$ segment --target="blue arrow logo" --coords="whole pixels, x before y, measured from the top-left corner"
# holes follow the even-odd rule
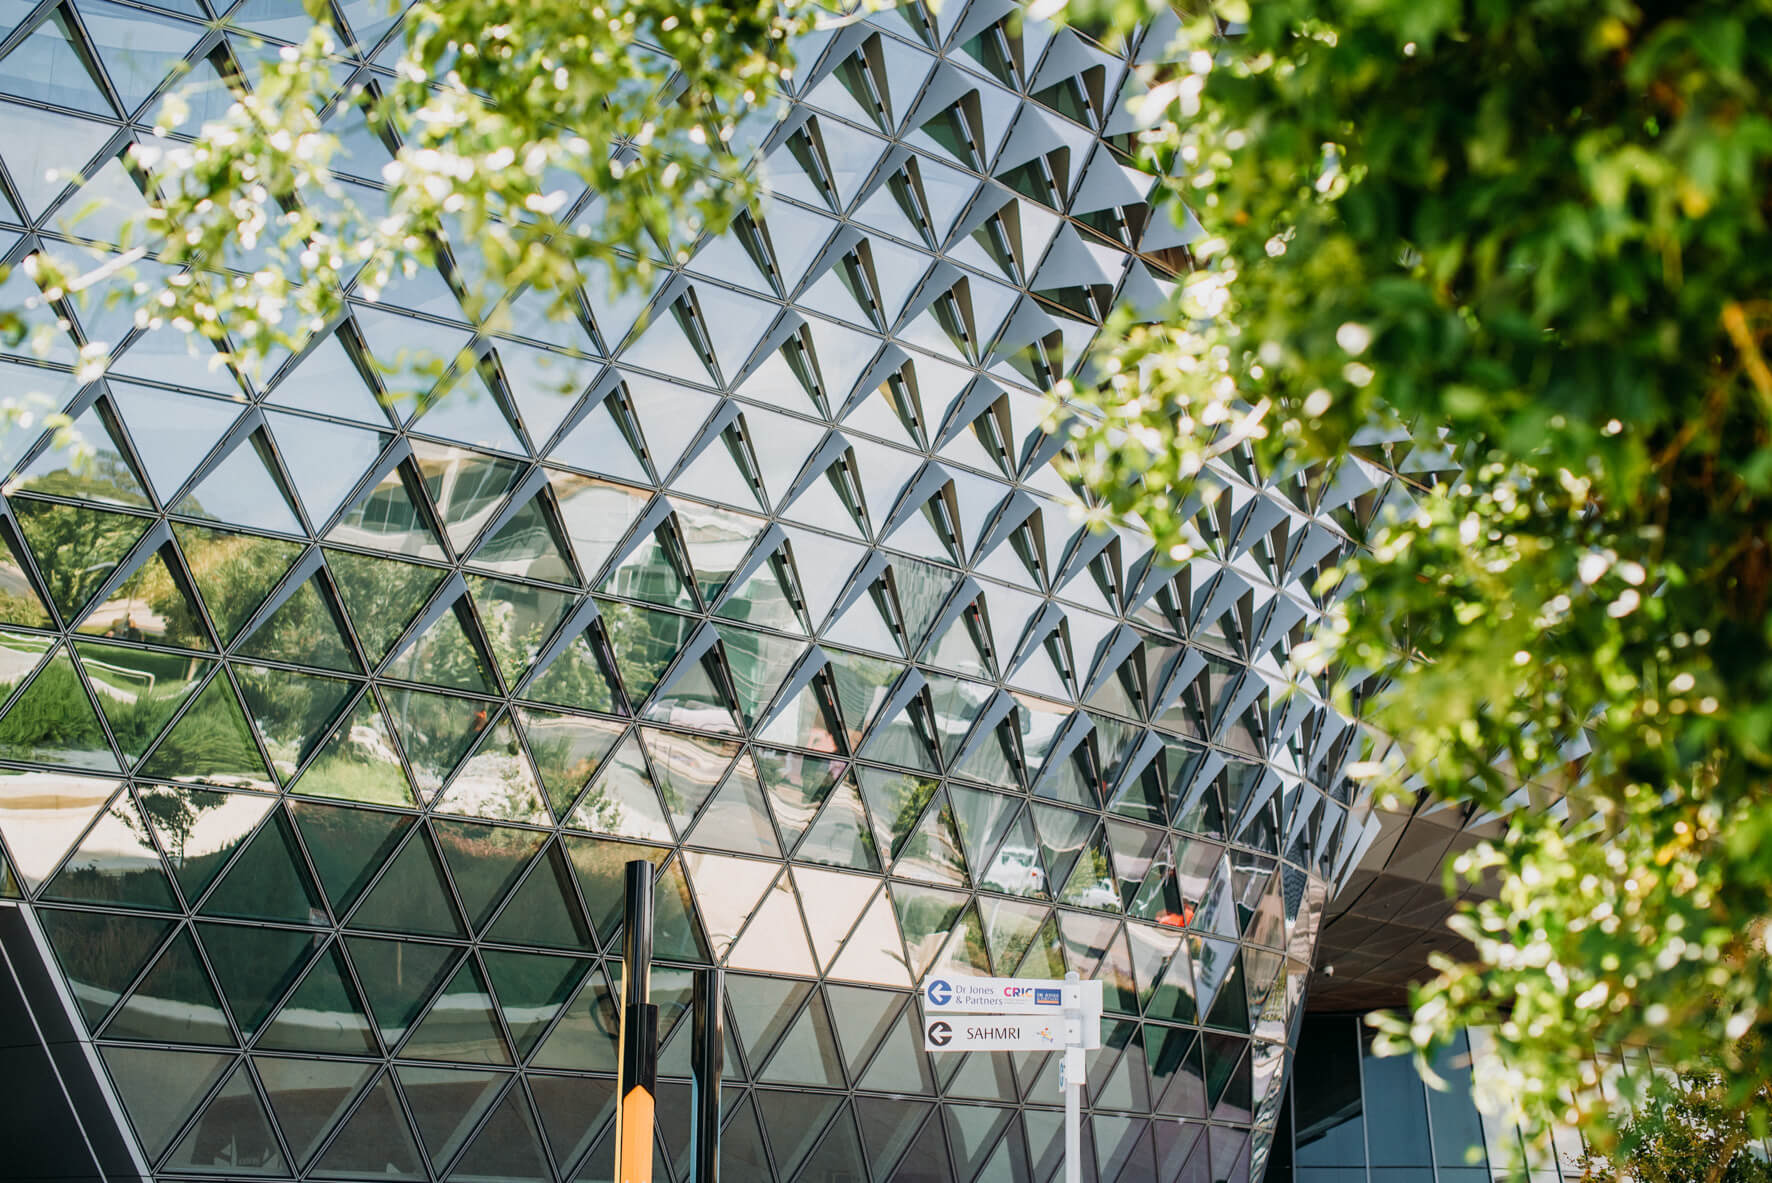
[[[937,979],[929,982],[926,988],[926,995],[929,1002],[934,1005],[941,1006],[947,1005],[951,1001],[953,996],[951,986],[945,980]]]

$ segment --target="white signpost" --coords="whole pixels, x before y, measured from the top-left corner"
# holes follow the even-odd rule
[[[925,1050],[932,1052],[1060,1051],[1063,1055],[1060,1083],[1065,1102],[1065,1183],[1079,1183],[1081,1178],[1080,1139],[1080,1099],[1084,1081],[1085,1051],[1101,1047],[1102,982],[1082,982],[1073,971],[1063,981],[972,977],[932,977],[923,985]]]

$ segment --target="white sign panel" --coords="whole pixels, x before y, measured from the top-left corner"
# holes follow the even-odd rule
[[[1081,1010],[1086,1018],[1100,1019],[1104,991],[1100,982],[1067,982],[1054,980],[973,977],[932,977],[923,984],[925,1011],[1001,1015],[1057,1015],[1067,1008]]]
[[[928,1017],[924,1023],[925,1050],[932,1052],[984,1051],[989,1052],[1063,1050],[1076,1031],[1069,1030],[1061,1014],[1048,1016],[953,1015]],[[1095,1042],[1082,1044],[1089,1047],[1099,1046],[1099,1024],[1084,1023],[1084,1028],[1095,1027]]]

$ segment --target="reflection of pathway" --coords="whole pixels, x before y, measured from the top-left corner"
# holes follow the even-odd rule
[[[80,625],[83,630],[105,635],[106,630],[114,629],[117,636],[133,636],[154,639],[163,637],[167,630],[167,623],[164,617],[153,610],[146,600],[112,600],[99,607]]]
[[[37,665],[42,659],[44,651],[40,648],[19,649],[9,646],[0,646],[0,681],[16,684],[24,679]]]

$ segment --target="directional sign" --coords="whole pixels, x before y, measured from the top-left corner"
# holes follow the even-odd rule
[[[929,1017],[924,1022],[925,1051],[937,1052],[984,1051],[989,1052],[1062,1050],[1067,1044],[1067,1035],[1072,1034],[1061,1015],[1027,1017],[986,1015]],[[1089,1027],[1095,1027],[1094,1042],[1084,1042],[1082,1046],[1099,1048],[1099,1024],[1085,1024],[1082,1036],[1087,1037]]]
[[[924,983],[925,1011],[999,1015],[1058,1015],[1066,1009],[1080,1010],[1086,1018],[1100,1020],[1103,992],[1101,982],[1067,982],[1051,980],[954,976],[930,978]]]

